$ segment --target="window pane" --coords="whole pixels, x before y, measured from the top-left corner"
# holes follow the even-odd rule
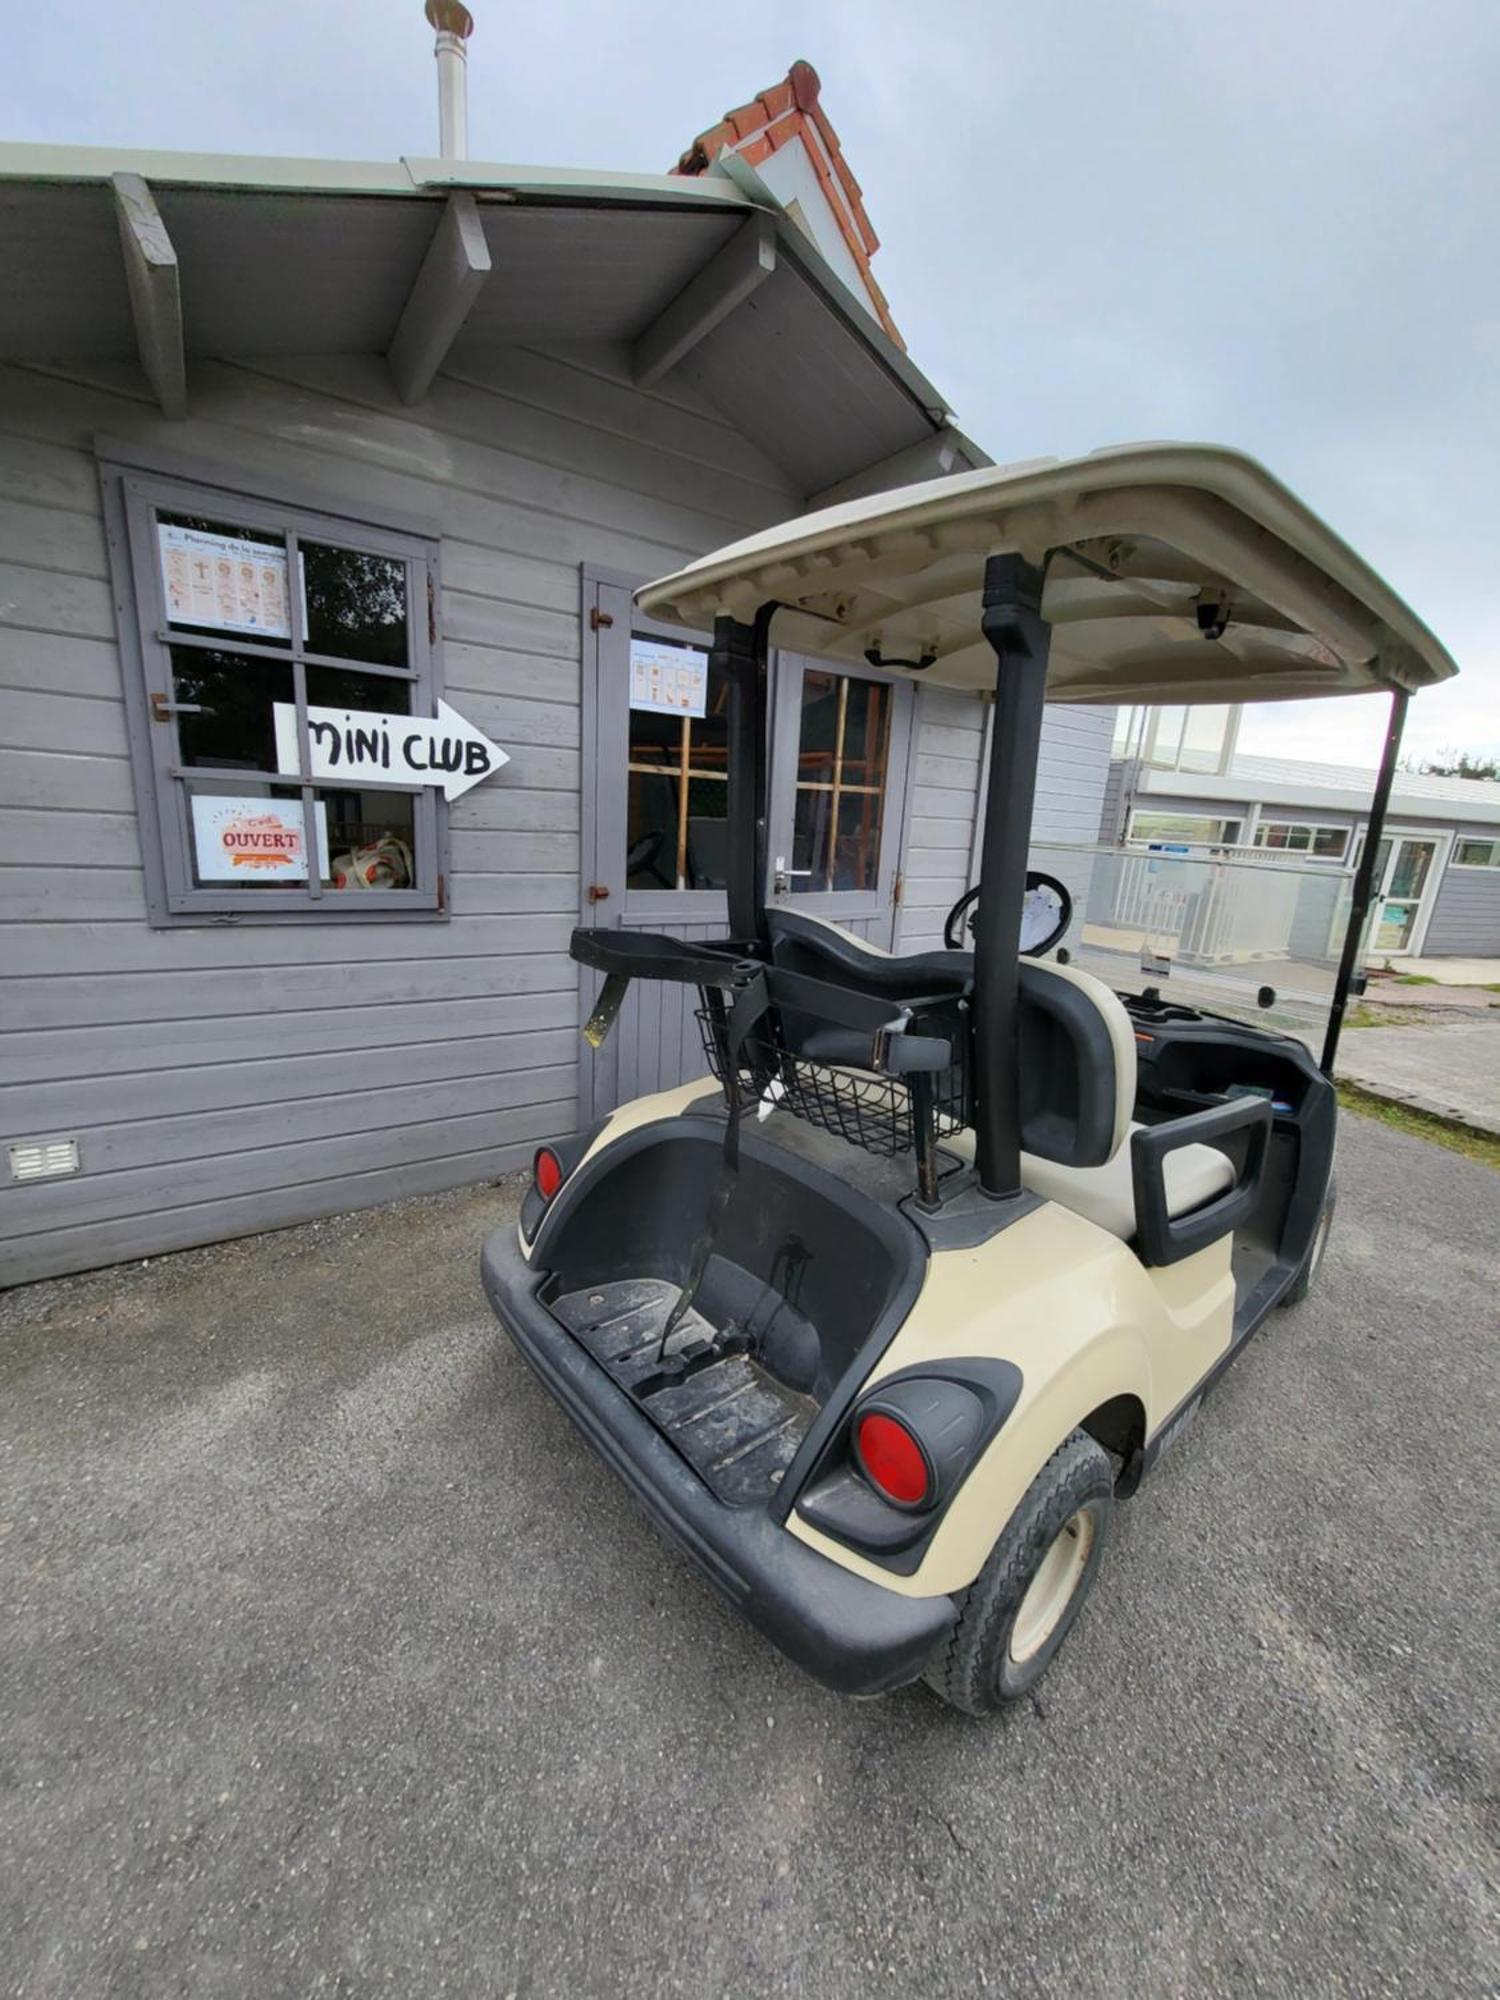
[[[880,838],[883,800],[877,793],[843,794],[839,803],[837,843],[833,859],[832,887],[836,890],[874,891],[878,884]]]
[[[1348,841],[1346,829],[1331,827],[1318,827],[1313,832],[1313,853],[1321,857],[1342,858]]]
[[[1175,769],[1180,755],[1182,734],[1187,712],[1183,706],[1165,706],[1155,711],[1146,759],[1150,764]]]
[[[1430,866],[1435,854],[1435,844],[1427,841],[1402,840],[1398,846],[1397,860],[1385,892],[1388,897],[1420,897]]]
[[[636,889],[676,889],[679,820],[679,786],[677,776],[663,773],[632,771],[629,775],[627,811],[626,886]]]
[[[304,886],[307,880],[305,826],[300,789],[291,785],[213,778],[183,780],[192,884],[233,893]]]
[[[307,696],[309,705],[354,711],[405,715],[411,712],[412,683],[403,680],[355,671],[309,666],[306,670]]]
[[[411,794],[352,790],[320,790],[316,796],[326,809],[329,867],[322,880],[331,891],[359,894],[369,890],[401,890],[415,887],[417,858],[414,799]]]
[[[294,701],[292,667],[214,649],[171,647],[174,702],[201,705],[202,712],[177,715],[179,746],[183,763],[275,772],[277,765],[271,704]]]
[[[710,664],[704,689],[705,714],[700,717],[663,707],[633,707],[629,710],[626,863],[627,887],[637,889],[721,890],[727,879],[727,773],[729,684],[722,673]],[[678,652],[691,663],[706,659],[700,648],[640,641],[641,651],[659,659]],[[687,760],[686,789],[683,782],[684,755]]]
[[[685,871],[685,886],[690,889],[724,889],[727,885],[728,828],[727,805],[727,784],[723,779],[693,777],[689,784]]]
[[[799,782],[832,783],[838,730],[838,689],[840,678],[831,672],[808,670],[803,679],[799,738],[798,777]]]
[[[1500,843],[1480,840],[1460,840],[1456,847],[1455,860],[1459,865],[1474,867],[1491,867],[1500,866]]]
[[[880,841],[889,748],[892,694],[887,685],[821,669],[807,669],[802,684],[791,880],[792,892],[872,891],[878,886]]]
[[[680,769],[686,718],[657,711],[633,710],[630,714],[629,741],[629,761],[633,764],[646,764],[656,768]]]
[[[403,668],[409,664],[407,638],[407,564],[398,559],[305,541],[300,542],[307,648],[311,652]]]
[[[842,785],[882,785],[884,781],[890,709],[889,690],[882,684],[849,679],[843,741]]]
[[[1192,706],[1185,711],[1178,768],[1200,772],[1216,772],[1220,770],[1233,711],[1227,705]]]
[[[278,532],[199,516],[157,511],[156,528],[164,603],[170,625],[211,634],[233,631],[272,645],[290,645],[285,537]]]
[[[816,893],[826,891],[829,886],[829,834],[832,806],[832,790],[799,789],[796,796],[792,849],[792,889],[794,893]]]
[[[1137,812],[1132,817],[1128,838],[1133,842],[1147,842],[1160,841],[1182,843],[1226,844],[1231,832],[1238,832],[1238,823],[1196,815],[1161,813]]]

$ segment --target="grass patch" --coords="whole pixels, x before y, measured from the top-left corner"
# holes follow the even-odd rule
[[[1351,1028],[1380,1028],[1433,1025],[1431,1014],[1411,1007],[1402,1007],[1396,1004],[1372,1005],[1365,1002],[1357,1002],[1350,1006],[1346,1013],[1344,1026]]]
[[[1336,1086],[1340,1107],[1370,1118],[1411,1136],[1422,1138],[1500,1171],[1500,1138],[1480,1133],[1430,1113],[1374,1095],[1356,1085],[1341,1082]]]
[[[1393,983],[1403,986],[1434,986],[1441,983],[1432,977],[1427,975],[1399,975]]]

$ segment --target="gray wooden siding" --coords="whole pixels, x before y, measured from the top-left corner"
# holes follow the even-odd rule
[[[1033,844],[1091,845],[1096,843],[1109,768],[1116,709],[1057,705],[1047,709],[1042,733],[1032,831]]]
[[[1423,947],[1423,956],[1500,957],[1500,868],[1478,869],[1455,868],[1450,864],[1438,889]],[[1500,828],[1464,828],[1460,830],[1459,838],[1500,839]]]
[[[941,947],[945,913],[971,883],[975,819],[979,809],[987,704],[978,697],[931,687],[919,691],[916,783],[910,813],[898,950],[911,951]],[[1115,710],[1050,707],[1044,717],[1033,819],[1033,848],[1054,844],[1085,845],[1096,843],[1109,767]],[[1087,895],[1087,865],[1067,871],[1075,897]],[[1057,873],[1056,857],[1039,856],[1037,863]]]
[[[60,375],[0,367],[0,1141],[77,1137],[85,1170],[73,1179],[11,1186],[0,1157],[0,1281],[19,1282],[485,1178],[524,1162],[538,1139],[572,1130],[577,1120],[577,972],[565,949],[579,906],[579,563],[589,561],[647,575],[797,510],[801,499],[763,455],[678,382],[637,394],[616,351],[598,347],[559,357],[523,351],[465,363],[416,411],[397,403],[381,362],[360,358],[196,365],[187,422],[162,421],[131,367],[78,363]],[[511,751],[512,764],[453,807],[447,924],[148,928],[93,444],[97,435],[149,444],[225,474],[315,490],[351,516],[370,506],[430,519],[442,525],[444,670],[449,698]]]
[[[985,703],[977,696],[925,685],[918,690],[915,722],[916,732],[902,887],[895,948],[903,953],[941,947],[944,915],[968,885],[975,812],[984,739]]]

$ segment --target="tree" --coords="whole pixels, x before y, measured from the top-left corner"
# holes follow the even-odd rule
[[[1500,780],[1500,758],[1481,756],[1448,748],[1422,761],[1417,768],[1422,774],[1483,780]]]

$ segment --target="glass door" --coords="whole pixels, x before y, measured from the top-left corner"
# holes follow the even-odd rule
[[[909,682],[783,652],[777,660],[777,695],[771,762],[769,889],[773,902],[838,922],[875,945],[892,949],[914,691]]]
[[[1374,914],[1370,950],[1378,956],[1413,953],[1420,945],[1424,895],[1435,878],[1441,837],[1392,833],[1383,837],[1378,847],[1374,877],[1376,892],[1372,900]]]

